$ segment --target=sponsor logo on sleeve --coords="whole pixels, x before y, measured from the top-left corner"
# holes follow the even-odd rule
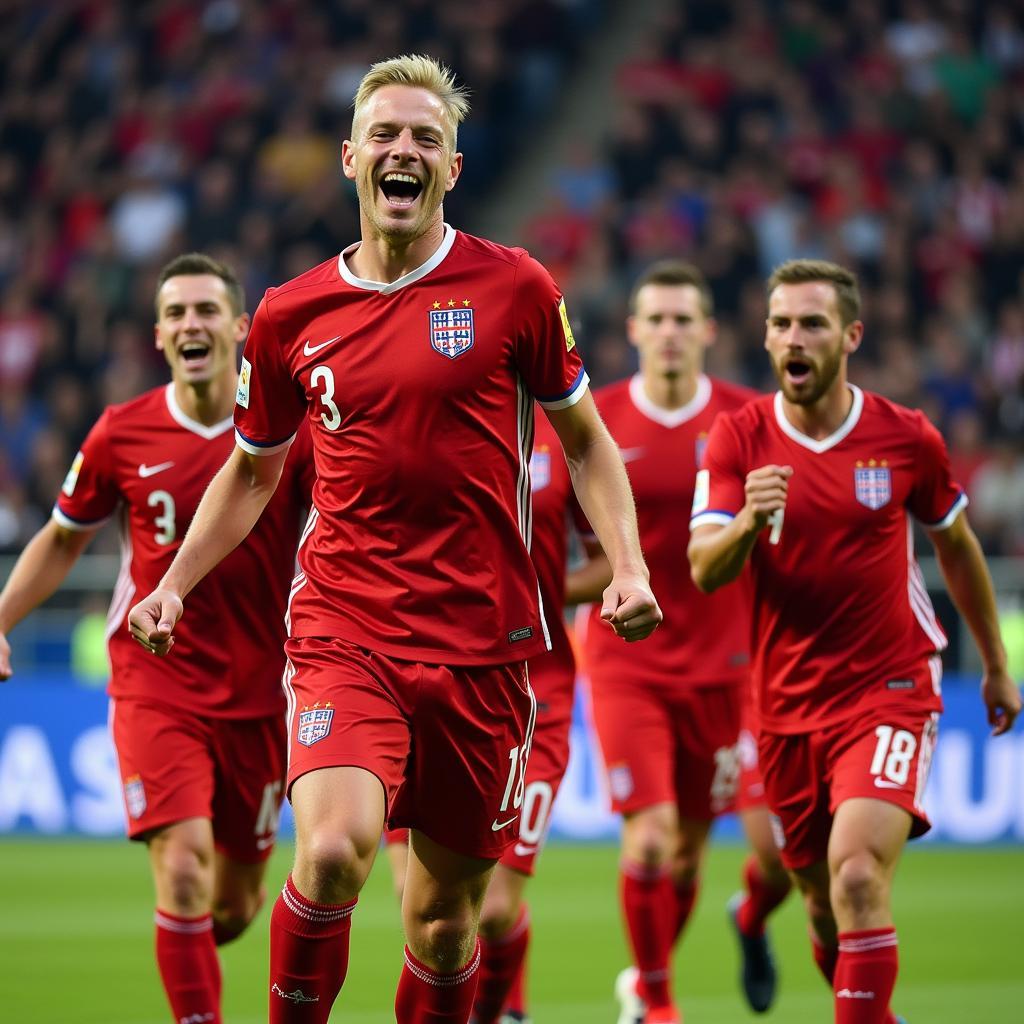
[[[705,469],[700,469],[696,475],[693,502],[691,512],[691,516],[695,516],[705,511],[709,505],[710,478],[709,471]]]
[[[566,308],[564,297],[560,299],[558,309],[562,325],[567,352],[571,351],[576,345]]]
[[[84,461],[84,455],[80,450],[76,455],[66,476],[61,487],[61,491],[68,497],[72,496],[78,480],[80,471]]]
[[[243,357],[241,363],[236,394],[236,404],[243,408],[248,409],[250,400],[250,387],[252,372],[252,368],[251,363]]]

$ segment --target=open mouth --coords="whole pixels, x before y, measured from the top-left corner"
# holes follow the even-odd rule
[[[182,360],[187,364],[198,364],[204,362],[210,353],[210,346],[204,342],[195,341],[185,343],[179,350]]]
[[[812,370],[811,364],[805,360],[798,358],[789,358],[784,365],[784,371],[787,379],[795,385],[799,385],[807,382],[811,376]]]
[[[380,187],[382,193],[390,206],[398,209],[411,207],[423,190],[422,184],[414,175],[403,172],[389,172],[381,178]]]

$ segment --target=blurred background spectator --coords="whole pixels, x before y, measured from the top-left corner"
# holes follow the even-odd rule
[[[609,23],[611,0],[338,0],[328,5],[309,0],[37,0],[7,4],[0,36],[0,551],[16,552],[43,520],[81,438],[104,404],[125,399],[166,378],[152,344],[152,294],[156,269],[180,249],[203,248],[237,266],[253,309],[264,289],[336,253],[357,235],[354,196],[339,172],[340,141],[348,131],[352,93],[370,61],[402,52],[427,51],[449,62],[472,89],[473,114],[460,133],[466,173],[447,205],[451,222],[472,231],[515,190],[517,165],[547,161],[549,182],[507,242],[527,245],[564,286],[589,370],[598,385],[633,371],[622,328],[629,285],[647,261],[669,255],[689,257],[706,269],[715,295],[721,331],[710,369],[758,387],[772,387],[763,353],[763,275],[784,258],[815,255],[851,263],[863,279],[867,337],[851,367],[855,380],[927,412],[950,438],[953,460],[975,503],[974,521],[989,553],[1024,555],[1024,26],[1020,4],[961,0],[705,0],[636,4],[637,18],[661,10],[643,29],[643,43],[612,68],[617,102],[596,112],[600,130],[578,133],[560,163],[534,143]]]

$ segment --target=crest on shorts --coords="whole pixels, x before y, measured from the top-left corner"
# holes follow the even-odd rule
[[[855,493],[858,502],[872,510],[877,510],[887,505],[892,496],[891,473],[886,460],[877,461],[872,459],[865,463],[858,459],[854,471]]]
[[[126,806],[129,816],[133,819],[139,819],[146,809],[147,801],[143,782],[140,775],[135,775],[126,779],[123,786]]]
[[[330,731],[334,714],[334,708],[330,701],[322,705],[318,702],[314,705],[304,707],[300,713],[297,734],[297,740],[300,744],[309,747],[327,736]]]
[[[441,303],[435,302],[435,307],[429,311],[430,341],[434,350],[450,359],[454,359],[466,352],[474,344],[474,310],[468,306],[469,300],[464,300],[457,306],[453,300],[448,300],[448,308],[441,308]]]
[[[551,481],[551,455],[550,448],[545,444],[534,449],[529,464],[532,491],[538,491],[548,486]]]
[[[633,779],[629,765],[625,763],[619,763],[609,766],[608,771],[609,788],[613,798],[618,801],[625,801],[632,795],[634,788]]]

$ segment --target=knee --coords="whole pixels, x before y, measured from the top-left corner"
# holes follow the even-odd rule
[[[476,918],[468,907],[464,910],[448,911],[443,915],[420,914],[412,921],[406,921],[410,947],[418,959],[432,969],[442,973],[449,973],[457,970],[466,964],[472,953],[476,938]]]
[[[497,940],[506,934],[516,925],[522,902],[511,893],[503,891],[496,891],[497,887],[492,885],[485,898],[480,920],[480,932],[486,939]]]
[[[188,844],[176,843],[165,843],[160,847],[155,866],[158,876],[158,888],[166,894],[172,904],[173,912],[188,915],[201,913],[208,910],[212,883],[212,866],[202,851]]]
[[[663,816],[641,812],[626,821],[624,828],[623,851],[627,859],[648,868],[660,868],[672,861],[674,871],[680,859],[675,849],[677,841],[677,829],[674,823]]]
[[[239,937],[248,927],[265,901],[267,891],[261,886],[254,891],[235,894],[230,897],[215,897],[212,910],[214,922],[214,937],[217,945],[223,945]]]
[[[847,908],[856,913],[875,909],[885,900],[885,889],[884,874],[879,860],[869,851],[862,851],[844,858],[834,869],[832,875],[831,894],[834,904],[839,907]]]
[[[372,866],[378,838],[369,840],[354,834],[324,828],[303,837],[296,851],[296,865],[308,883],[310,898],[320,902],[337,903],[352,898],[361,888]]]

